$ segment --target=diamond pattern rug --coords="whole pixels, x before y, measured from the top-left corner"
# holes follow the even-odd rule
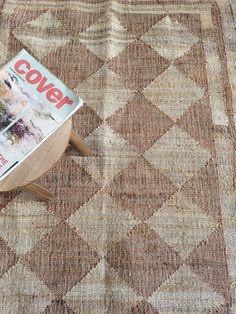
[[[85,105],[74,117],[74,128],[94,150],[93,158],[82,157],[70,147],[52,171],[39,181],[54,193],[54,199],[46,204],[25,193],[16,191],[0,195],[0,314],[131,314],[218,313],[225,314],[236,313],[236,242],[235,163],[234,156],[235,143],[236,97],[236,36],[235,31],[236,5],[234,0],[131,0],[33,1],[26,5],[25,1],[3,0],[1,4],[0,50],[1,64],[5,63],[24,47],[85,100]]]

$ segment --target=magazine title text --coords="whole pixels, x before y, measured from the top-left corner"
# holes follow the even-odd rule
[[[14,68],[17,73],[23,76],[25,75],[25,79],[28,83],[33,85],[37,85],[37,86],[36,90],[40,93],[42,93],[46,92],[46,97],[48,101],[54,104],[57,109],[60,109],[62,106],[67,105],[71,106],[73,104],[73,100],[71,100],[68,96],[64,96],[62,91],[58,88],[52,83],[48,82],[48,79],[40,73],[40,71],[36,69],[32,69],[30,62],[24,59],[21,59],[15,63]]]

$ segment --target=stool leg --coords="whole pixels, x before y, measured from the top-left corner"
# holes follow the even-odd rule
[[[70,143],[74,148],[75,149],[79,151],[85,156],[90,156],[92,155],[92,151],[91,150],[83,140],[72,130],[70,136]]]
[[[41,186],[40,185],[35,183],[31,183],[21,188],[23,189],[30,192],[31,193],[37,197],[41,200],[43,201],[47,201],[51,200],[53,196],[51,192],[50,192],[45,188]]]

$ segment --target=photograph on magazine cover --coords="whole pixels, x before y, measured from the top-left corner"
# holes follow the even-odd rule
[[[26,51],[22,50],[16,57],[0,70],[0,180],[8,174],[10,170],[21,162],[31,153],[51,134],[82,105],[82,100],[65,86],[65,85],[49,72]],[[56,104],[54,100],[58,100]]]

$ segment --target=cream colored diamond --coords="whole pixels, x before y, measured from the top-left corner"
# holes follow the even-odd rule
[[[129,211],[124,209],[120,207],[114,199],[108,194],[104,192],[98,192],[91,200],[81,207],[67,220],[69,224],[77,230],[78,234],[88,242],[95,250],[99,251],[100,255],[104,255],[109,247],[115,242],[121,240],[128,232],[137,222]]]
[[[170,179],[175,186],[180,188],[183,184],[194,176],[209,160],[211,156],[209,152],[201,147],[198,143],[185,132],[178,127],[174,126],[157,141],[145,154],[146,159],[153,165],[160,170],[165,175],[170,178]]]
[[[131,155],[129,158],[122,158],[122,156],[118,158],[112,157],[92,157],[88,158],[82,157],[73,157],[73,160],[87,171],[96,182],[103,188],[104,188],[117,176],[133,161],[134,161],[135,157]]]
[[[154,25],[147,33],[142,36],[142,40],[145,41],[149,45],[163,57],[169,60],[174,60],[184,55],[188,51],[189,51],[191,47],[199,41],[198,37],[197,37],[187,29],[184,25],[180,23],[176,20],[172,19],[168,16],[167,16]]]
[[[3,63],[5,61],[7,53],[7,49],[8,39],[5,37],[4,39],[0,41],[0,57]],[[0,34],[1,37],[2,33],[2,31]]]
[[[104,15],[104,16],[89,27],[84,31],[80,33],[79,38],[80,42],[86,45],[87,48],[97,56],[102,59],[105,60],[112,58],[116,56],[126,48],[128,44],[134,41],[135,37],[126,30],[121,24],[117,18],[113,13],[109,12]]]
[[[94,153],[94,155],[104,156],[109,157],[113,157],[122,156],[128,158],[132,155],[132,157],[134,153],[130,147],[125,140],[121,137],[111,128],[110,128],[106,122],[102,124],[96,129],[85,139],[86,143],[90,146]]]
[[[103,123],[93,132],[85,139],[86,143],[91,147],[93,152],[96,157],[85,158],[83,157],[73,157],[74,161],[79,164],[91,175],[93,179],[104,187],[117,175],[133,161],[137,155],[137,153],[133,151],[129,144],[114,131],[105,123]]]
[[[1,64],[4,64],[5,60],[7,56],[9,39],[10,35],[11,25],[11,19],[9,19],[6,15],[2,14],[1,16],[0,25],[0,56]]]
[[[88,105],[95,110],[98,115],[103,119],[106,119],[114,113],[120,108],[124,106],[134,95],[134,91],[129,89],[125,88],[122,78],[112,71],[105,67],[102,67],[101,69],[77,87],[75,90]]]
[[[20,263],[17,263],[16,265],[10,268],[8,272],[6,272],[0,280],[0,312],[5,314],[18,313],[24,313],[37,314],[42,312],[51,302],[53,296],[45,284],[36,277],[35,274],[28,269]]]
[[[42,239],[45,234],[49,233],[52,229],[59,221],[59,220],[56,216],[46,209],[46,205],[42,202],[34,200],[26,195],[19,195],[13,200],[5,207],[1,210],[0,215],[0,235],[17,254],[24,254],[32,248],[38,241]]]
[[[144,94],[151,102],[174,120],[176,120],[192,105],[203,97],[205,93],[203,88],[199,87],[194,81],[187,77],[176,68],[175,66],[171,65],[167,70],[160,75],[149,85],[144,89]]]
[[[162,313],[174,314],[175,313],[193,313],[197,314],[204,313],[208,313],[209,310],[213,310],[218,308],[226,303],[225,298],[220,294],[216,292],[206,283],[200,279],[200,277],[191,271],[190,267],[184,265],[176,271],[172,276],[163,283],[160,288],[147,300],[152,304]]]
[[[44,29],[49,28],[56,27],[56,28],[61,26],[61,22],[54,17],[51,13],[50,11],[46,11],[48,12],[44,13],[37,18],[27,23],[27,25],[28,25],[41,28]],[[41,24],[44,23],[47,22],[46,24]]]
[[[50,11],[47,11],[35,19],[21,26],[14,31],[14,36],[34,52],[37,57],[42,58],[54,50],[64,45],[70,41],[68,34],[63,31],[61,22],[52,15]]]
[[[67,293],[65,297],[66,302],[71,309],[77,313],[95,314],[116,313],[130,313],[131,309],[141,298],[128,286],[127,286],[109,266],[105,261],[101,261],[87,276]]]
[[[182,258],[187,258],[201,241],[206,240],[210,234],[214,231],[217,225],[213,219],[198,208],[191,200],[186,198],[182,192],[178,192],[162,206],[147,222],[161,237],[167,243],[176,251],[180,254]]]

